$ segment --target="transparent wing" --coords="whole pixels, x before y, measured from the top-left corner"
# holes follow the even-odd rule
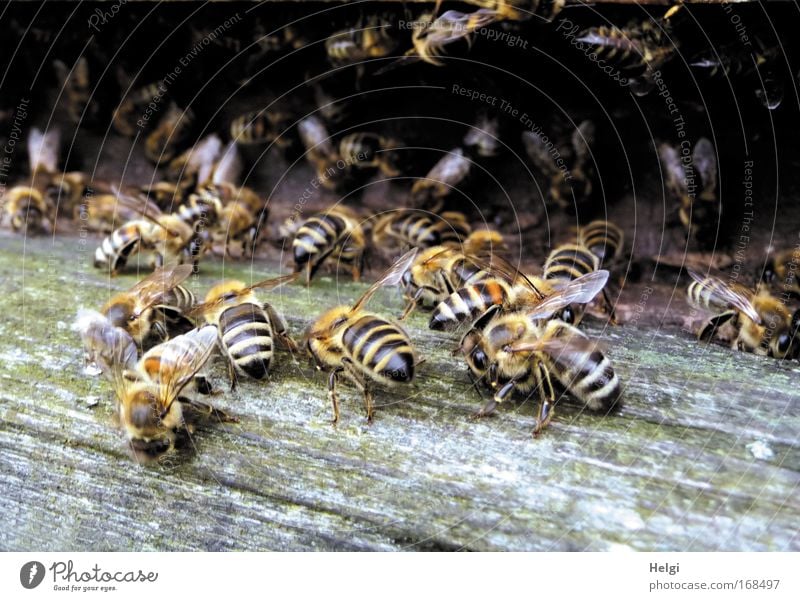
[[[582,162],[589,158],[590,152],[590,145],[593,144],[595,137],[595,126],[591,121],[587,120],[581,122],[576,130],[572,135],[571,142],[574,149],[576,161]]]
[[[160,362],[158,375],[159,399],[166,408],[177,398],[181,391],[188,383],[203,367],[211,356],[217,342],[218,334],[216,326],[208,325],[176,337],[148,351],[140,360],[140,364],[147,365],[147,361],[157,358]]]
[[[415,248],[407,252],[390,267],[356,302],[352,308],[353,313],[360,310],[381,287],[395,285],[400,282],[403,275],[411,266],[417,254],[417,249]]]
[[[193,270],[192,265],[179,265],[172,267],[162,267],[157,269],[151,274],[139,282],[130,289],[129,293],[135,297],[137,302],[137,315],[158,303],[166,295],[190,276]]]
[[[112,325],[105,315],[93,310],[80,309],[72,327],[80,336],[87,353],[87,358],[99,368],[105,377],[111,380],[116,390],[122,385],[124,371],[134,369],[138,355],[136,346],[130,335],[123,329]]]
[[[525,131],[522,135],[523,144],[527,154],[533,163],[544,175],[549,176],[557,175],[560,171],[552,156],[551,152],[543,141],[542,136],[532,131]]]
[[[704,276],[689,268],[688,272],[692,279],[701,284],[706,295],[708,304],[723,309],[737,309],[756,323],[760,323],[761,319],[752,302],[754,292],[750,289],[737,283],[728,283],[719,276],[713,275]]]
[[[685,172],[679,158],[677,150],[673,147],[667,144],[662,144],[659,148],[659,156],[665,172],[666,180],[668,187],[675,192],[680,194],[686,192]]]
[[[712,143],[706,138],[700,138],[696,144],[693,153],[693,163],[699,174],[702,181],[704,191],[713,193],[717,186],[717,158]]]
[[[43,133],[42,131],[35,127],[31,129],[28,140],[28,150],[29,166],[31,174],[38,172],[57,173],[58,160],[60,141],[60,131],[57,129],[50,129]]]
[[[526,313],[530,319],[544,319],[556,312],[572,304],[586,304],[590,302],[602,291],[608,280],[609,272],[605,270],[597,270],[562,285],[558,290],[530,308],[526,309]]]

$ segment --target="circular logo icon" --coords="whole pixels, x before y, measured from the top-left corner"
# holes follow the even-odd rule
[[[23,587],[27,589],[33,589],[40,585],[44,578],[45,574],[45,568],[43,564],[37,561],[32,561],[23,565],[20,571],[20,581]]]

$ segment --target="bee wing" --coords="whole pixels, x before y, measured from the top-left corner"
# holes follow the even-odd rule
[[[459,178],[463,177],[462,173],[466,173],[469,169],[470,164],[464,155],[463,149],[458,148],[449,152],[436,163],[424,178],[424,180],[433,180],[436,182],[444,182],[454,184],[457,177]]]
[[[212,182],[216,184],[223,183],[230,183],[238,186],[240,182],[243,166],[242,159],[235,139],[226,146],[221,158],[214,167],[211,176]]]
[[[150,355],[160,357],[160,370],[158,375],[159,397],[166,407],[177,398],[181,391],[206,363],[210,357],[217,343],[218,333],[216,326],[208,325],[176,337],[155,347],[146,353],[140,361],[145,362]]]
[[[522,135],[522,140],[527,154],[536,168],[538,168],[544,175],[549,176],[557,175],[560,171],[545,143],[544,143],[541,135],[531,131],[525,131]]]
[[[535,285],[527,275],[522,272],[510,262],[506,259],[496,254],[493,254],[487,259],[471,255],[468,258],[480,268],[494,276],[502,278],[510,283],[521,284],[536,293],[540,297],[545,296]]]
[[[682,193],[686,191],[686,174],[679,158],[677,150],[671,145],[665,143],[660,145],[658,150],[660,159],[665,172],[667,185],[672,190],[677,193]]]
[[[571,142],[574,149],[576,161],[583,162],[590,156],[590,145],[594,142],[595,136],[595,126],[591,121],[586,120],[581,122],[571,138]]]
[[[214,170],[214,165],[219,157],[222,150],[222,140],[215,134],[211,134],[198,143],[190,152],[186,167],[188,172],[197,171],[197,181],[202,184],[210,180]]]
[[[261,281],[254,284],[245,290],[248,292],[257,289],[272,290],[279,287],[296,280],[299,277],[300,273],[294,273],[286,275],[272,278]]]
[[[57,129],[50,129],[43,133],[39,129],[35,127],[31,129],[28,140],[28,150],[29,166],[31,174],[39,172],[52,173],[56,173],[60,146],[60,131]]]
[[[512,346],[509,351],[514,353],[544,352],[568,370],[579,369],[585,365],[591,354],[600,350],[600,345],[577,331],[568,335],[530,341],[524,341]]]
[[[735,309],[743,313],[756,323],[761,323],[761,319],[752,302],[754,292],[750,289],[737,283],[728,283],[718,276],[714,275],[704,276],[689,268],[688,272],[692,279],[704,286],[704,290],[708,292],[708,304],[724,309]]]
[[[155,305],[169,292],[188,278],[193,271],[193,267],[189,265],[180,265],[172,267],[161,267],[157,269],[130,289],[129,293],[137,299],[137,311],[141,312]]]
[[[395,285],[400,282],[403,275],[411,266],[417,254],[418,250],[413,248],[402,256],[356,301],[351,310],[353,312],[360,310],[381,287]]]
[[[134,369],[138,354],[136,345],[130,335],[123,329],[112,325],[105,315],[93,310],[80,309],[72,327],[73,331],[78,332],[86,349],[89,359],[97,365],[105,376],[115,382],[124,370]]]
[[[141,215],[144,219],[154,220],[154,218],[162,215],[161,209],[152,201],[143,194],[132,195],[123,191],[115,184],[110,184],[111,193],[116,197],[119,204]]]
[[[694,148],[693,155],[693,163],[699,174],[705,191],[713,192],[717,186],[717,160],[713,145],[707,138],[701,138],[697,142]]]
[[[544,319],[563,308],[575,303],[584,304],[591,302],[602,290],[606,284],[610,273],[605,270],[597,270],[570,281],[560,286],[558,290],[530,308],[525,311],[530,319]]]

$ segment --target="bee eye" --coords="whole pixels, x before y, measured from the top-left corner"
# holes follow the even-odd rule
[[[561,320],[569,324],[574,324],[575,317],[573,309],[570,307],[566,307],[561,313]]]
[[[788,350],[791,342],[791,338],[788,334],[784,333],[779,336],[777,343],[778,350],[781,354],[785,354]]]
[[[476,347],[472,354],[472,361],[475,368],[481,371],[486,370],[487,366],[487,359],[486,355],[484,351]]]
[[[133,314],[129,317],[129,322],[134,322],[138,319],[137,315]]]

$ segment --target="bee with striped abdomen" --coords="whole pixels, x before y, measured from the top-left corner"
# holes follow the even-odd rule
[[[157,99],[163,100],[163,90],[161,82],[155,82],[130,90],[127,83],[122,82],[123,90],[128,90],[122,101],[114,111],[113,120],[113,125],[117,132],[126,137],[134,137],[139,127],[138,123],[141,119],[147,105]],[[119,72],[117,77],[124,78]]]
[[[659,155],[666,174],[666,185],[670,193],[679,200],[679,218],[686,231],[689,238],[704,246],[709,246],[715,243],[718,228],[720,223],[722,206],[717,194],[717,157],[712,143],[706,138],[700,138],[695,145],[689,162],[689,155],[682,155],[677,148],[666,143],[659,146]]]
[[[182,110],[176,103],[172,102],[157,125],[147,136],[145,140],[144,152],[146,157],[157,165],[170,161],[176,156],[178,150],[186,139],[194,119],[193,111],[190,109]]]
[[[5,211],[8,223],[13,231],[25,234],[50,234],[53,230],[52,208],[45,202],[43,194],[35,188],[24,186],[15,186],[6,192],[4,196]]]
[[[88,103],[91,95],[91,85],[87,58],[82,56],[76,61],[71,70],[62,60],[55,60],[53,63],[56,75],[61,85],[61,100],[67,115],[72,122],[76,124],[92,120],[96,115],[98,105]]]
[[[315,321],[305,336],[305,346],[315,362],[317,369],[328,373],[328,394],[333,406],[335,424],[339,418],[339,407],[336,387],[340,374],[352,382],[363,394],[368,422],[373,418],[373,409],[371,383],[376,382],[391,386],[410,383],[414,377],[417,363],[413,346],[407,335],[400,326],[379,315],[365,310],[366,304],[381,287],[399,283],[403,274],[408,270],[416,254],[415,248],[404,255],[367,290],[352,306],[343,305],[327,311]]]
[[[365,22],[361,19],[352,27],[335,32],[324,42],[329,61],[335,66],[340,66],[361,63],[370,59],[382,58],[387,56],[393,52],[397,44],[391,33],[392,26],[390,22],[378,15],[371,15]]]
[[[781,295],[786,295],[796,297],[800,297],[800,276],[797,274],[800,269],[800,246],[791,249],[787,249],[777,252],[767,260],[761,279],[764,283],[768,285],[776,292],[780,292]]]
[[[406,209],[399,209],[388,212],[377,219],[372,229],[372,241],[376,248],[394,248],[401,247],[426,249],[434,246],[451,245],[460,245],[471,233],[471,228],[464,214],[456,211],[446,212],[439,215],[422,210]]]
[[[624,231],[613,223],[605,220],[596,220],[578,228],[577,237],[578,244],[590,250],[598,259],[600,267],[609,268],[614,266],[620,259],[624,251]]]
[[[471,162],[464,154],[463,148],[456,148],[443,156],[431,169],[426,176],[414,182],[411,191],[411,199],[414,207],[421,208],[437,213],[441,211],[448,196],[466,184],[471,170]]]
[[[708,341],[719,337],[719,328],[729,323],[733,330],[731,348],[746,352],[783,359],[791,359],[800,357],[800,308],[792,314],[784,301],[773,296],[763,287],[753,290],[735,282],[726,282],[723,276],[714,275],[704,276],[690,269],[692,281],[687,290],[688,301],[695,307],[715,312],[698,333],[698,340]]]
[[[292,115],[278,109],[254,111],[242,115],[233,120],[230,126],[230,139],[240,145],[264,145],[273,143],[279,148],[286,148],[291,144],[291,140],[285,135],[293,122]]]
[[[348,165],[358,169],[378,168],[384,176],[393,177],[400,176],[393,150],[401,146],[399,141],[372,132],[356,132],[345,136],[339,142],[339,157]]]
[[[353,210],[341,205],[336,205],[309,218],[297,229],[292,243],[295,272],[306,271],[306,283],[309,283],[319,269],[329,257],[338,263],[349,265],[354,281],[358,281],[362,272],[366,245],[366,235],[363,221]]]
[[[496,307],[480,317],[462,339],[459,349],[466,359],[473,381],[483,380],[486,386],[493,391],[493,397],[474,417],[483,417],[491,414],[495,408],[516,393],[527,396],[538,389],[540,402],[533,436],[538,435],[551,421],[557,400],[552,378],[558,380],[565,390],[592,410],[609,412],[618,405],[621,394],[620,382],[609,360],[585,334],[570,324],[551,318],[560,303],[556,302],[547,307],[542,305],[532,310],[504,314]]]
[[[491,158],[497,155],[501,144],[499,138],[499,121],[495,118],[490,118],[488,115],[484,114],[479,117],[474,126],[469,129],[463,140],[464,147],[478,157],[486,159]]]
[[[257,289],[271,290],[296,279],[296,274],[263,281],[248,287],[242,282],[233,280],[220,283],[212,288],[207,295],[204,303],[194,308],[193,313],[204,316],[205,321],[218,329],[220,345],[227,359],[232,390],[236,386],[237,374],[244,374],[256,380],[264,379],[268,375],[272,359],[274,342],[278,340],[293,354],[298,348],[288,334],[286,322],[269,303],[263,303],[254,295]]]
[[[416,56],[421,60],[436,66],[443,66],[441,59],[445,47],[461,39],[471,46],[472,37],[476,31],[497,21],[497,15],[493,10],[481,8],[471,13],[466,13],[455,10],[449,10],[434,19],[433,14],[424,14],[418,20],[418,25],[412,30],[412,40],[413,48],[406,55]]]

